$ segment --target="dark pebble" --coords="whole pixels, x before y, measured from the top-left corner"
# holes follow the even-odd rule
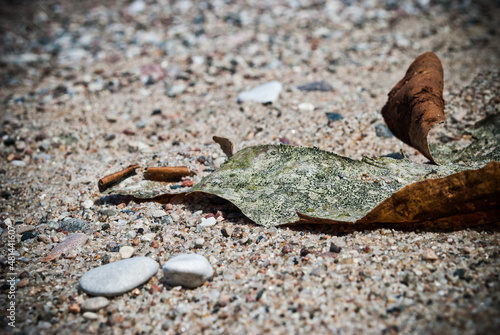
[[[329,91],[333,91],[333,87],[329,84],[324,81],[319,81],[317,82],[312,82],[304,85],[298,86],[298,89],[302,91],[322,91],[326,92]]]
[[[138,234],[143,234],[144,233],[144,229],[143,228],[139,228],[137,231]]]
[[[459,277],[461,279],[463,279],[465,275],[467,270],[463,268],[459,268],[454,271],[453,275]]]
[[[110,224],[109,223],[105,223],[101,225],[101,230],[106,230],[110,228]]]
[[[335,253],[340,253],[341,249],[342,249],[341,247],[336,245],[333,242],[332,244],[331,242],[329,251]]]
[[[30,231],[23,233],[21,237],[21,241],[25,241],[26,240],[35,238],[37,235],[37,234]]]
[[[333,121],[333,122],[343,119],[343,116],[341,114],[337,113],[326,113],[326,115],[329,121]]]
[[[154,111],[153,109],[152,115],[160,115],[162,114],[162,110],[160,109],[155,109]]]
[[[182,185],[171,185],[170,188],[173,189],[178,189],[182,187]]]
[[[304,257],[305,256],[311,253],[311,252],[308,248],[304,247],[300,250],[300,256]]]
[[[385,138],[389,138],[393,137],[393,135],[387,127],[383,124],[377,124],[375,127],[376,136],[378,137]]]
[[[112,241],[112,242],[107,243],[105,247],[106,250],[109,251],[113,251],[113,250],[118,248],[119,250],[120,245],[116,242]]]
[[[15,140],[15,139],[11,137],[7,137],[3,142],[4,142],[4,145],[9,146],[14,145],[16,141]]]
[[[110,141],[116,138],[116,135],[114,134],[106,134],[104,138],[105,141]]]

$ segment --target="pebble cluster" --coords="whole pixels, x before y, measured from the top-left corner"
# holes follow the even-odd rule
[[[432,141],[471,141],[469,136],[456,137],[457,132],[500,110],[499,31],[500,10],[494,1],[407,0],[399,1],[317,1],[313,0],[227,1],[108,0],[102,1],[40,1],[29,6],[11,1],[0,12],[0,233],[2,251],[14,239],[12,271],[6,253],[0,254],[0,301],[7,301],[10,287],[5,283],[7,272],[16,272],[16,329],[9,328],[5,310],[0,311],[0,328],[7,333],[193,334],[282,333],[352,334],[443,333],[450,334],[495,333],[500,326],[499,308],[500,234],[490,227],[451,232],[401,231],[385,228],[346,234],[326,226],[265,228],[254,225],[235,207],[219,199],[195,198],[178,204],[136,203],[125,197],[99,194],[97,180],[132,164],[147,166],[187,166],[193,175],[164,187],[166,192],[183,192],[224,163],[226,156],[212,140],[214,135],[230,138],[237,150],[252,145],[276,143],[317,147],[353,158],[382,154],[424,162],[421,156],[389,133],[380,114],[389,90],[401,79],[413,58],[431,49],[442,59],[445,75],[446,125],[432,135]]]

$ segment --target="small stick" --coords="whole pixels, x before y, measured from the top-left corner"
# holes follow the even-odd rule
[[[98,183],[98,187],[100,192],[102,192],[111,187],[119,183],[125,179],[131,176],[136,174],[136,173],[135,169],[139,167],[138,163],[133,165],[131,165],[126,168],[122,170],[106,176],[99,180]]]
[[[180,166],[178,167],[153,167],[147,168],[144,174],[144,178],[149,180],[158,181],[165,181],[163,182],[172,181],[179,181],[183,177],[191,175],[189,168],[185,166]]]

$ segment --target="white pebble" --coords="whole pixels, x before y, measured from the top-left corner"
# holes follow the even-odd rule
[[[217,222],[215,218],[216,217],[210,217],[208,218],[202,218],[201,221],[200,226],[205,227],[214,226]]]
[[[81,309],[84,311],[97,311],[101,309],[106,307],[109,303],[110,302],[107,298],[103,297],[94,297],[96,298],[91,298],[84,301],[81,305]]]
[[[313,104],[308,102],[302,102],[304,103],[300,103],[298,106],[299,111],[307,112],[310,111],[314,111],[315,108]]]
[[[150,257],[136,257],[107,264],[93,269],[84,274],[80,281],[80,286],[83,291],[90,295],[103,296],[116,296],[127,292],[148,281],[158,271],[158,263]]]
[[[195,288],[201,285],[213,276],[213,271],[212,267],[208,261],[204,256],[197,254],[182,254],[169,259],[163,266],[163,271],[166,283],[171,286],[182,286],[188,288]]]
[[[277,99],[283,88],[281,83],[277,81],[273,81],[258,86],[251,89],[247,91],[241,92],[238,96],[238,102],[247,101],[253,101],[257,102],[264,103],[272,102]]]
[[[122,246],[119,251],[120,255],[121,255],[122,259],[127,259],[131,257],[134,254],[135,250],[132,246]]]

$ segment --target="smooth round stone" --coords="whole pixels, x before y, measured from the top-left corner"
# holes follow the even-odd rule
[[[104,265],[93,269],[84,274],[80,281],[80,285],[81,289],[90,295],[103,296],[116,296],[127,292],[148,281],[157,271],[159,266],[157,262],[151,258],[147,257],[136,257],[128,259],[122,260]]]
[[[99,318],[98,314],[91,312],[84,312],[82,316],[84,318],[88,320],[97,320]]]
[[[109,300],[107,298],[103,297],[94,297],[96,298],[91,298],[86,300],[82,303],[81,308],[84,311],[88,311],[92,312],[97,311],[105,307],[109,304]]]
[[[124,246],[120,248],[119,253],[120,253],[122,258],[125,259],[126,259],[130,258],[133,254],[135,250],[132,246]]]
[[[201,285],[213,276],[213,271],[212,267],[208,261],[204,256],[197,254],[182,254],[169,259],[163,266],[163,272],[166,283],[171,286],[182,286],[188,288],[195,288]]]

